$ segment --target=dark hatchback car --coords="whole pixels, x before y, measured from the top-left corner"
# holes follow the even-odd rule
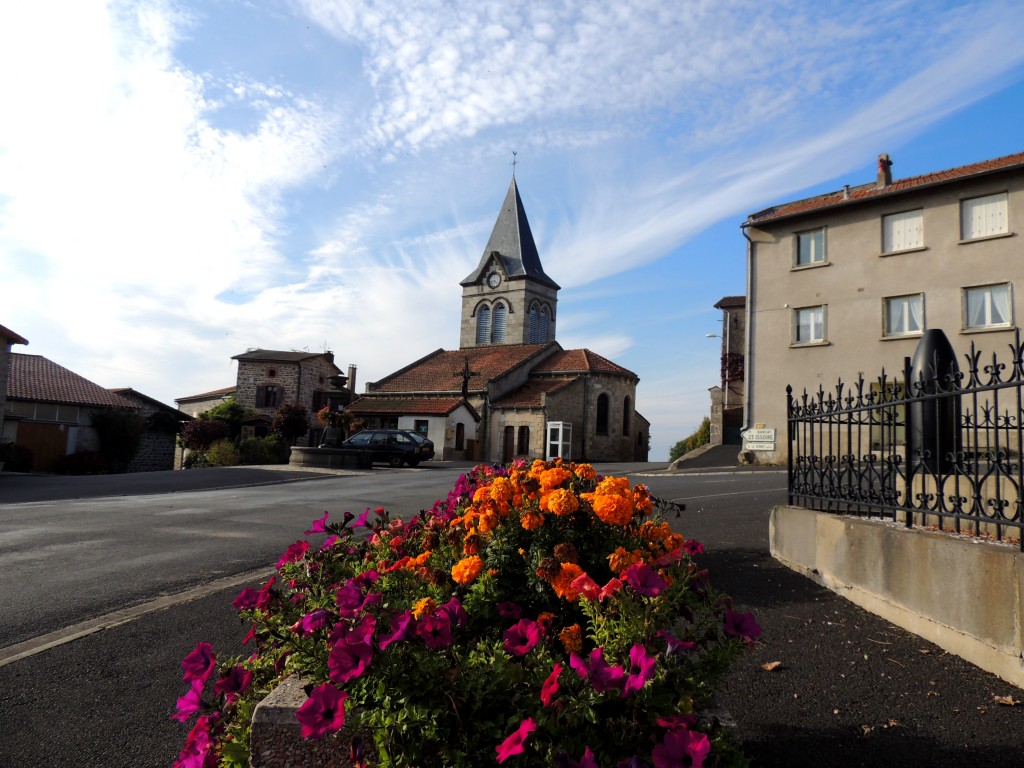
[[[396,429],[368,429],[360,432],[342,442],[340,447],[366,450],[371,453],[371,461],[388,463],[391,467],[399,467],[404,463],[415,468],[421,461],[433,459],[434,455],[434,447],[432,441],[414,432]]]

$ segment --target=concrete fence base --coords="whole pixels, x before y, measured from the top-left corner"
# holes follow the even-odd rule
[[[1017,686],[1024,688],[1024,554],[1013,546],[905,527],[892,523],[854,518],[793,507],[776,507],[770,517],[770,552],[778,561],[879,616],[959,656]]]

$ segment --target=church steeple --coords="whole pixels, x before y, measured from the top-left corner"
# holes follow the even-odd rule
[[[496,344],[544,343],[554,340],[554,324],[558,285],[544,271],[518,189],[514,175],[489,239],[476,269],[461,282],[463,293],[461,348]]]

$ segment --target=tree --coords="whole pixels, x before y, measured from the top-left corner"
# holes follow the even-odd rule
[[[674,461],[694,449],[710,442],[710,430],[711,426],[709,417],[705,417],[695,431],[688,437],[678,442],[671,447],[669,453],[669,462]]]
[[[278,407],[271,425],[271,431],[280,435],[290,445],[295,443],[296,439],[306,434],[309,430],[307,409],[303,406],[285,403]]]
[[[98,452],[112,472],[123,472],[139,450],[147,422],[133,410],[125,409],[106,409],[91,413],[91,423],[97,434],[99,446]]]
[[[240,437],[243,422],[252,418],[257,414],[255,410],[240,405],[235,397],[233,394],[222,402],[200,415],[200,419],[218,420],[227,423],[229,427],[229,436],[236,442]]]
[[[193,451],[202,452],[207,450],[212,443],[229,436],[230,432],[230,425],[225,421],[217,419],[197,418],[184,425],[179,436],[179,442],[185,448]]]

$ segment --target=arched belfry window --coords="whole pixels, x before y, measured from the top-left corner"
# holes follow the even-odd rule
[[[549,319],[547,306],[541,309],[540,318],[539,343],[547,343],[548,339],[548,331]]]
[[[491,332],[491,343],[501,343],[505,341],[507,307],[502,303],[498,303],[494,308]]]
[[[595,431],[597,435],[608,435],[609,411],[609,398],[607,394],[603,393],[597,398],[596,415],[596,427]]]
[[[491,312],[489,306],[483,305],[477,309],[477,323],[476,344],[485,344],[489,342],[491,330]]]
[[[622,431],[622,436],[627,436],[630,434],[631,410],[631,400],[629,396],[625,396],[623,402]]]
[[[529,343],[534,344],[538,343],[539,336],[538,321],[538,309],[536,304],[531,306],[529,314]]]

